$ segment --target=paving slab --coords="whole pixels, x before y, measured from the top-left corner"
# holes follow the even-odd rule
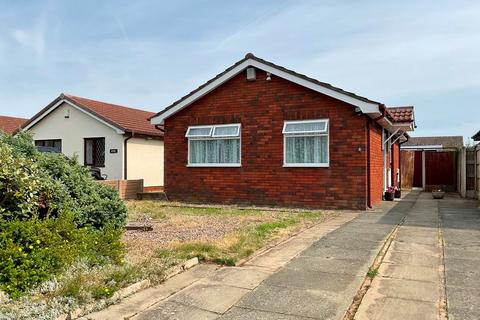
[[[335,319],[341,310],[339,310],[339,306],[343,299],[340,297],[332,295],[332,292],[317,290],[307,290],[266,285],[262,285],[255,289],[251,294],[247,295],[239,302],[237,306],[257,310],[299,316],[324,319]]]
[[[413,300],[437,303],[439,296],[437,283],[416,281],[403,279],[387,278],[379,276],[374,279],[369,290],[369,294],[373,294],[373,296],[378,296],[402,299]]]
[[[220,269],[212,275],[201,280],[197,283],[208,284],[216,284],[220,283],[226,285],[238,287],[248,289],[253,289],[258,286],[261,282],[271,275],[271,272],[267,272],[256,269],[252,269],[233,267],[225,267]]]
[[[160,304],[154,309],[146,311],[131,319],[140,320],[183,320],[187,319],[204,320],[210,320],[217,319],[219,315],[218,314],[190,306],[177,303],[173,302],[165,301]]]
[[[312,246],[300,254],[299,257],[305,257],[309,256],[321,258],[335,259],[339,259],[344,260],[344,259],[370,261],[379,253],[375,250],[359,250],[334,247],[314,247]]]
[[[214,274],[218,267],[213,265],[198,265],[196,267],[169,279],[161,285],[152,287],[141,291],[124,299],[120,304],[113,305],[104,310],[89,314],[86,318],[90,319],[107,320],[113,320],[122,319],[125,317],[130,317],[144,310],[145,310],[182,289],[187,287],[201,278]]]
[[[288,264],[285,269],[297,271],[303,271],[301,270],[309,271],[331,273],[348,274],[356,276],[365,276],[364,270],[368,270],[371,262],[367,260],[351,259],[328,258],[307,256],[299,256]]]
[[[270,285],[288,288],[292,288],[310,290],[318,289],[335,293],[340,293],[349,290],[349,292],[357,290],[365,277],[346,274],[332,273],[309,270],[294,270],[285,268],[269,277],[264,283],[266,285]]]
[[[226,320],[253,320],[251,319],[260,320],[302,320],[313,319],[299,316],[295,316],[273,312],[269,312],[252,309],[238,307],[234,307],[226,313],[221,319]]]
[[[441,260],[440,255],[424,255],[418,254],[414,252],[406,252],[389,250],[386,254],[383,261],[386,263],[397,264],[412,265],[416,266],[433,267],[437,268],[441,264]]]
[[[399,319],[404,320],[408,319],[423,320],[438,320],[438,309],[436,303],[385,297],[369,300],[371,297],[366,297],[360,306],[355,316],[356,320],[387,320]]]
[[[220,284],[215,284],[195,283],[195,284],[169,298],[168,301],[171,301],[190,306],[217,313],[224,313],[247,293],[251,291],[246,289]]]

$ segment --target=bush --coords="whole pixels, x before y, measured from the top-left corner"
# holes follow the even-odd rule
[[[118,229],[124,226],[127,212],[124,204],[116,191],[93,180],[88,169],[81,166],[76,158],[68,159],[59,154],[37,152],[33,147],[32,139],[28,134],[22,133],[15,138],[0,134],[0,219],[11,221],[15,219],[25,220],[35,217],[41,218],[58,216],[63,210],[72,212],[76,224],[80,227],[89,225],[101,230],[106,224]]]
[[[68,159],[60,154],[39,153],[35,148],[31,136],[23,133],[13,137],[0,133],[0,290],[5,292],[15,299],[40,283],[50,279],[67,269],[70,264],[80,260],[85,261],[90,266],[119,263],[122,257],[123,249],[120,238],[126,219],[126,207],[116,191],[94,181],[88,170],[80,165],[76,158]]]
[[[102,230],[97,230],[89,227],[77,228],[72,215],[63,213],[58,219],[49,218],[42,220],[36,219],[25,221],[13,221],[5,222],[0,225],[1,230],[0,237],[0,290],[6,292],[14,299],[19,297],[29,289],[42,282],[50,279],[61,272],[75,261],[81,259],[91,267],[111,263],[119,263],[123,253],[123,247],[120,241],[120,231],[106,227]]]

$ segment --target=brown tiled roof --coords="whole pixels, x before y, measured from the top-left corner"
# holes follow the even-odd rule
[[[386,109],[387,113],[393,122],[410,122],[414,121],[414,107],[412,106],[403,106],[401,107],[387,107]]]
[[[424,146],[441,145],[445,148],[461,148],[464,144],[462,136],[437,136],[435,137],[412,137],[402,146]]]
[[[4,116],[0,116],[0,131],[3,131],[7,133],[11,134],[21,127],[23,123],[24,123],[28,120],[27,119],[14,117]]]
[[[39,117],[46,111],[61,100],[65,99],[88,112],[117,128],[125,132],[151,136],[163,137],[164,133],[163,130],[156,129],[154,125],[152,125],[148,119],[156,113],[99,101],[67,94],[61,94],[60,96],[34,116],[26,123],[21,127],[25,127]]]
[[[480,131],[477,132],[477,133],[472,136],[472,139],[475,141],[480,141]]]
[[[155,114],[154,116],[157,116],[174,107],[181,102],[197,92],[233,69],[247,60],[250,59],[254,60],[292,75],[321,86],[340,93],[365,102],[376,104],[383,106],[383,104],[355,94],[353,93],[334,86],[328,83],[322,82],[315,79],[278,65],[268,61],[262,59],[257,57],[251,53],[247,53],[244,58],[240,60],[228,68],[194,90],[187,94],[171,104],[161,111]]]

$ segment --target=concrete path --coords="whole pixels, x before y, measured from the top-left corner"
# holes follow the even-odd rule
[[[442,217],[445,252],[446,282],[446,288],[448,304],[448,312],[450,320],[460,320],[480,319],[480,213],[479,202],[470,200],[464,200],[459,198],[449,197],[439,202],[439,209]]]
[[[436,201],[427,193],[422,193],[407,215],[405,221],[398,229],[378,271],[378,275],[374,279],[357,312],[355,318],[359,320],[388,319],[392,320],[415,319],[438,319],[442,313],[441,305],[444,300],[444,292],[442,284],[443,274],[442,246],[439,240],[439,215]]]
[[[354,298],[362,298],[354,319],[480,319],[480,210],[477,202],[463,200],[450,196],[443,200],[433,200],[428,193],[413,192],[399,202],[391,203],[385,202],[374,211],[341,216],[312,228],[250,260],[240,267],[218,267],[211,265],[201,265],[171,279],[159,286],[145,290],[108,309],[85,317],[91,319],[257,319],[343,319]],[[381,262],[377,274],[371,282],[364,296],[359,295],[359,289],[369,283],[366,274],[375,259]]]
[[[87,315],[83,319],[123,319],[127,318],[142,319],[212,319],[217,318],[228,310],[244,296],[253,290],[263,281],[281,268],[301,252],[312,245],[317,240],[358,216],[362,212],[350,212],[333,218],[304,231],[282,243],[252,258],[240,267],[220,267],[213,265],[200,265],[170,279],[158,286],[144,290],[125,299],[119,303],[101,311]]]
[[[266,253],[252,259],[242,266],[234,268],[220,268],[213,273],[143,311],[138,312],[134,319],[313,319],[341,319],[350,305],[370,266],[391,231],[402,219],[414,202],[407,200],[395,203],[385,203],[377,210],[360,214],[354,219],[353,215],[340,217],[311,229]]]

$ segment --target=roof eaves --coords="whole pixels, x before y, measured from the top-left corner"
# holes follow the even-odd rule
[[[335,87],[328,83],[322,82],[281,66],[275,64],[257,57],[250,53],[248,53],[244,58],[238,61],[234,64],[203,84],[198,87],[186,95],[172,103],[161,111],[150,117],[149,120],[151,120],[165,113],[179,104],[191,96],[198,92],[237,67],[248,60],[252,60],[262,64],[286,73],[314,84],[336,92],[349,97],[363,102],[367,104],[377,105],[381,111],[383,104],[355,94],[351,92]]]
[[[61,97],[65,100],[75,105],[80,108],[84,111],[91,114],[121,131],[126,132],[132,132],[132,130],[130,130],[109,119],[98,113],[93,110],[87,106],[77,101],[76,99],[72,98],[68,95],[62,93],[60,96]]]

